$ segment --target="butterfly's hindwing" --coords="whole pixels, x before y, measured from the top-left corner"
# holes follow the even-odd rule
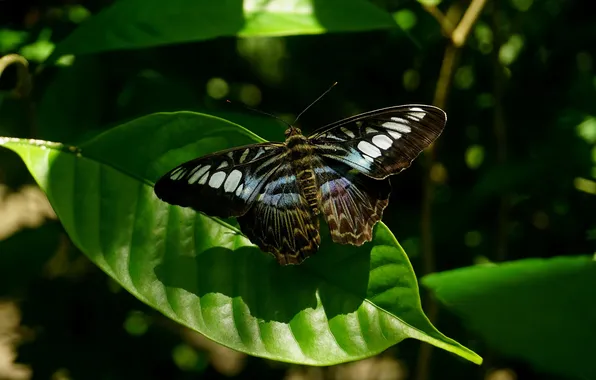
[[[215,217],[236,217],[244,234],[264,251],[272,253],[280,264],[298,264],[318,250],[320,242],[318,213],[322,213],[328,225],[333,242],[358,245],[371,240],[374,225],[381,220],[383,211],[388,204],[391,188],[388,176],[407,168],[415,158],[441,134],[446,122],[446,114],[438,108],[424,105],[405,105],[368,112],[331,124],[306,139],[297,128],[291,127],[286,132],[286,143],[262,143],[222,151],[187,162],[173,169],[158,180],[155,186],[155,194],[164,202],[194,209]]]
[[[375,224],[381,220],[383,211],[387,205],[391,189],[389,179],[377,180],[360,173],[343,163],[330,159],[323,159],[315,168],[316,178],[319,185],[318,193],[319,205],[328,225],[333,241],[338,243],[360,245],[372,239],[372,231]]]
[[[295,172],[289,160],[285,160],[269,178],[266,183],[261,189],[252,206],[245,215],[238,218],[241,229],[252,242],[256,244],[264,251],[272,253],[280,264],[298,264],[310,255],[317,251],[320,243],[319,226],[318,218],[314,215],[300,186]]]
[[[245,214],[268,178],[282,162],[286,150],[283,144],[275,143],[262,143],[232,149],[211,154],[185,163],[173,169],[159,179],[155,185],[155,194],[162,200],[168,203],[185,207],[190,207],[211,216],[223,217],[238,216]]]
[[[410,166],[412,161],[441,134],[446,122],[446,114],[440,109],[432,106],[422,105],[407,105],[382,109],[358,115],[332,124],[313,134],[309,139],[314,146],[317,153],[323,156],[342,162],[363,173],[374,178],[381,179],[397,173]]]

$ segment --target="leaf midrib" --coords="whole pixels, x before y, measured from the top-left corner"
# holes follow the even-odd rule
[[[84,158],[95,162],[100,165],[105,165],[122,174],[138,181],[144,185],[152,187],[152,182],[142,177],[129,172],[123,169],[118,165],[90,155],[84,155],[83,152],[76,147],[48,141],[38,140],[27,140],[16,138],[8,138],[2,137],[0,140],[0,145],[14,144],[31,147],[38,147],[46,148],[61,153],[73,155],[77,158]],[[402,319],[371,301],[367,296],[362,300],[372,306],[381,314],[389,316],[408,328],[417,332],[422,337],[429,337],[424,340],[430,340],[443,347],[451,347],[453,344],[447,344],[435,338],[406,322]],[[306,271],[310,274],[323,280],[327,283],[340,289],[348,296],[356,298],[360,300],[361,298],[352,291],[329,279],[318,271],[307,268]],[[219,224],[233,232],[242,232],[227,223],[217,218],[205,215],[211,220]],[[332,332],[331,334],[336,341],[336,345],[351,358],[364,358],[369,356],[368,354],[358,355],[349,354],[340,346]],[[131,284],[135,289],[134,295],[145,302],[150,300],[140,293],[136,285],[131,282]],[[175,311],[169,315],[176,317],[174,319],[181,324],[191,328]],[[258,355],[263,356],[263,352],[257,352],[246,347],[246,352],[249,353],[253,352]],[[273,359],[278,358],[265,349],[266,356]],[[113,278],[116,277],[112,267],[109,269]],[[474,354],[462,346],[457,348]],[[314,365],[324,365],[317,362],[310,362]],[[313,359],[304,353],[301,347],[305,358]],[[394,247],[383,243],[381,246]],[[169,305],[171,310],[173,306]],[[337,361],[338,364],[343,361]]]

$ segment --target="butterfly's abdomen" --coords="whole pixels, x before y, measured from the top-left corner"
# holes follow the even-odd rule
[[[313,149],[304,135],[293,135],[288,138],[286,142],[290,152],[289,152],[292,165],[304,196],[308,203],[311,209],[315,215],[319,213],[317,195],[317,186],[313,168]]]

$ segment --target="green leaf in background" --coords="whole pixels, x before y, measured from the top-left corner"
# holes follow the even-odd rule
[[[84,54],[123,49],[135,49],[161,45],[207,40],[223,36],[239,36],[243,37],[318,34],[328,32],[343,32],[362,31],[397,27],[391,15],[367,1],[361,0],[220,0],[171,0],[166,2],[159,0],[122,0],[115,3],[84,22],[69,36],[59,44],[49,61],[53,61],[63,54]]]
[[[239,126],[218,118],[187,112],[148,115],[103,133],[79,148],[41,141],[1,139],[1,144],[15,151],[21,156],[48,197],[73,242],[95,263],[136,297],[173,319],[224,345],[252,355],[283,361],[315,365],[328,365],[372,356],[409,337],[428,342],[476,363],[482,363],[479,356],[436,330],[422,312],[416,278],[406,255],[386,226],[381,223],[376,227],[373,242],[360,247],[332,244],[325,229],[320,252],[300,266],[280,267],[271,256],[263,253],[229,224],[190,210],[167,205],[154,196],[152,184],[161,174],[180,162],[226,147],[259,141],[258,137]]]
[[[441,0],[418,0],[419,3],[425,6],[437,6],[443,1]]]
[[[19,46],[25,42],[28,36],[27,32],[1,28],[0,31],[0,54],[4,54],[15,51]]]
[[[596,350],[596,312],[594,308],[596,301],[596,262],[589,256],[559,257],[549,259],[527,259],[497,265],[468,267],[429,275],[422,279],[422,284],[431,290],[444,305],[462,318],[470,328],[484,338],[489,345],[506,355],[526,360],[540,370],[587,379],[596,379],[596,367],[593,361],[593,354]]]

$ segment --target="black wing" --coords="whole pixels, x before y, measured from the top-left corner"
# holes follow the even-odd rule
[[[390,175],[398,173],[409,166],[413,160],[441,134],[446,123],[446,113],[435,106],[421,105],[403,105],[376,110],[351,117],[337,122],[323,128],[309,137],[316,150],[319,155],[339,161],[373,178],[382,179]]]
[[[237,219],[242,230],[251,241],[256,244],[264,251],[272,253],[280,264],[300,264],[304,259],[317,251],[320,243],[319,224],[318,216],[314,215],[299,185],[298,180],[289,160],[287,158],[269,178],[262,188],[248,212]]]
[[[265,182],[269,177],[282,162],[287,150],[283,144],[269,142],[240,147],[218,152],[189,161],[173,169],[159,179],[155,184],[154,191],[158,198],[170,204],[192,208],[210,215],[223,218],[242,215],[247,212]]]
[[[317,182],[319,186],[318,193],[319,206],[328,224],[333,241],[338,243],[347,244],[361,245],[365,242],[372,240],[372,231],[375,224],[381,220],[383,211],[388,204],[391,187],[389,179],[378,180],[358,172],[347,165],[332,159],[320,159],[314,169]]]

